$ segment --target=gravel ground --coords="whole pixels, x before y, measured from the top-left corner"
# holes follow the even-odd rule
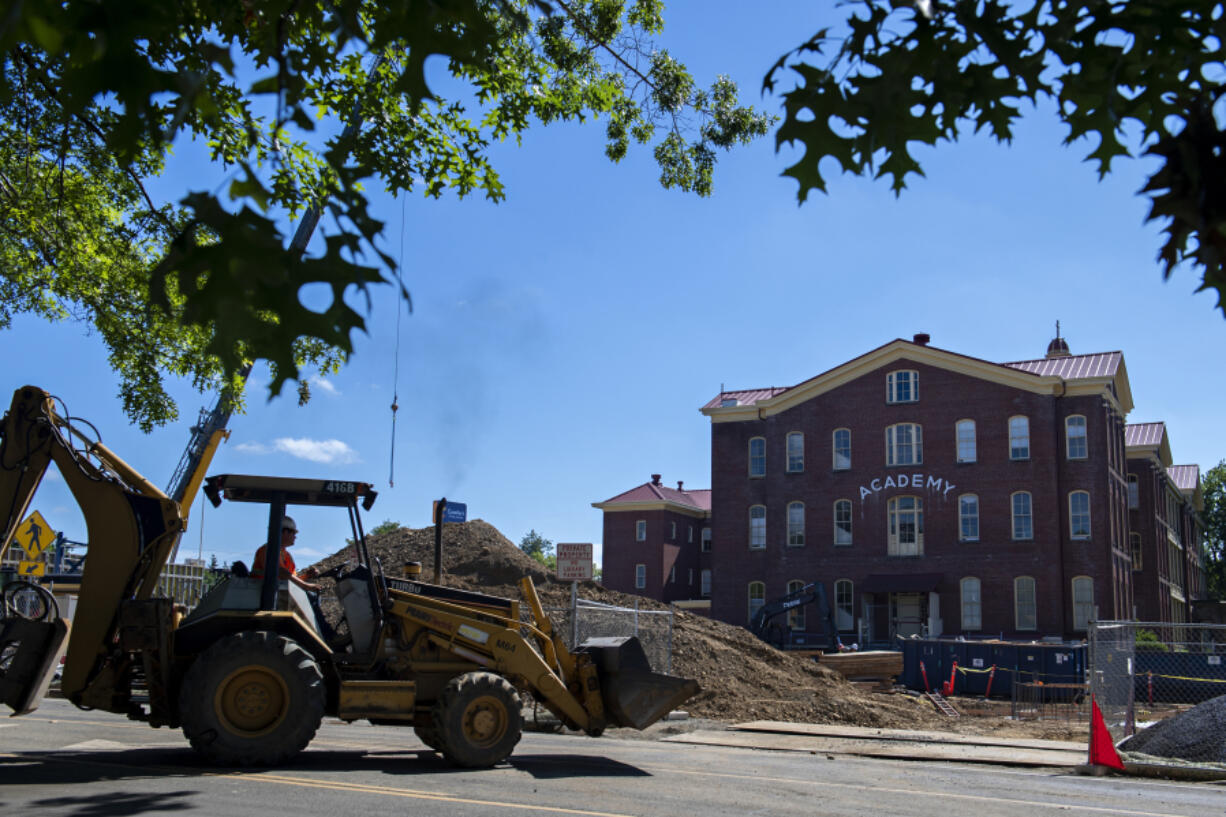
[[[1226,764],[1226,694],[1204,702],[1190,709],[1159,722],[1139,732],[1120,746],[1121,751],[1128,753],[1137,753],[1154,757],[1175,759],[1199,763]]]

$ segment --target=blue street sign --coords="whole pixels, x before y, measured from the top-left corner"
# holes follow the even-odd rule
[[[467,504],[448,501],[444,507],[443,522],[466,522]]]

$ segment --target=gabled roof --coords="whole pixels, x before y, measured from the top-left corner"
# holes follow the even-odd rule
[[[711,511],[711,489],[687,489],[683,490],[667,487],[654,479],[602,502],[592,503],[593,507],[607,511],[665,509],[706,513]]]
[[[699,410],[717,422],[747,420],[778,413],[902,358],[1040,394],[1102,394],[1116,404],[1124,414],[1132,410],[1133,404],[1122,353],[1114,352],[999,364],[902,339],[897,339],[790,388],[757,389],[721,392]]]
[[[1169,468],[1173,462],[1165,424],[1160,422],[1129,424],[1125,426],[1125,436],[1126,456],[1130,459],[1153,458],[1162,468]]]
[[[1167,470],[1168,476],[1197,512],[1203,512],[1204,507],[1203,494],[1200,478],[1199,465],[1172,465]]]

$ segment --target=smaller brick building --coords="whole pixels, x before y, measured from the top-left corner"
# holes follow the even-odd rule
[[[661,484],[661,474],[651,474],[651,481],[602,502],[593,503],[593,507],[603,511],[603,536],[602,581],[608,587],[667,602],[707,598],[710,594],[710,526],[711,490],[686,490],[680,480],[675,489]]]

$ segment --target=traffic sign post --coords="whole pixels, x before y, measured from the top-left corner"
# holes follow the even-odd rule
[[[434,523],[435,557],[434,584],[441,584],[442,540],[442,524],[446,522],[465,522],[467,508],[465,503],[453,502],[444,498],[433,501],[432,512],[432,519]]]

